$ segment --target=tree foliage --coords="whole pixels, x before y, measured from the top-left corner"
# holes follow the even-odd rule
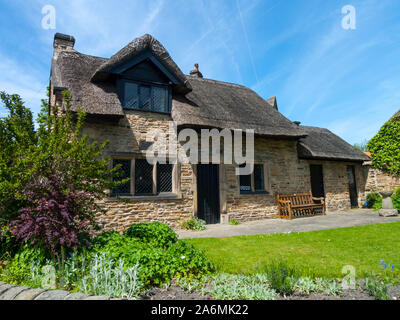
[[[5,118],[0,119],[0,217],[5,225],[14,222],[15,233],[23,240],[38,240],[38,231],[56,236],[50,241],[42,237],[40,241],[48,242],[48,248],[54,250],[60,245],[75,246],[78,229],[86,231],[86,222],[93,222],[92,216],[98,209],[93,201],[105,195],[106,190],[126,181],[126,179],[116,183],[114,177],[118,176],[118,167],[110,168],[108,158],[102,157],[102,152],[108,142],[100,145],[96,142],[91,142],[88,135],[83,135],[82,130],[86,115],[79,107],[76,113],[71,111],[71,96],[67,90],[64,94],[63,110],[54,109],[50,115],[47,101],[42,99],[42,109],[38,117],[38,129],[35,130],[32,113],[24,104],[19,95],[11,95],[1,92],[0,97],[9,113]],[[57,226],[65,226],[71,224],[71,229],[54,231]],[[64,232],[63,238],[55,234]]]
[[[391,174],[396,175],[400,175],[400,112],[398,112],[388,121],[383,125],[377,135],[376,135],[369,141],[368,145],[368,149],[371,153],[373,167],[381,169]]]
[[[62,180],[62,177],[51,175],[47,180],[36,184],[30,185],[25,188],[25,193],[28,206],[20,210],[20,216],[10,224],[12,232],[20,239],[24,242],[29,240],[32,244],[39,243],[43,245],[55,257],[62,247],[67,248],[76,248],[86,237],[80,238],[81,235],[89,234],[90,229],[94,224],[94,218],[97,207],[94,200],[96,195],[81,191],[77,191],[71,181],[67,182]]]
[[[364,152],[368,151],[367,144],[368,146],[368,141],[366,140],[362,141],[364,142],[359,143],[355,143],[353,146],[357,149],[363,152]]]

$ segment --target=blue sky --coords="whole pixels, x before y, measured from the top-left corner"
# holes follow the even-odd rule
[[[164,45],[183,72],[189,73],[195,62],[199,63],[201,72],[208,78],[242,84],[251,88],[264,98],[277,96],[279,110],[292,121],[298,120],[307,125],[326,127],[351,143],[358,143],[370,138],[377,132],[382,124],[400,108],[400,1],[396,0],[220,0],[131,0],[110,1],[94,0],[44,1],[0,0],[0,90],[21,94],[27,105],[36,112],[40,109],[40,99],[44,97],[49,77],[54,32],[68,33],[76,38],[75,49],[83,53],[105,57],[109,57],[135,38],[149,32]],[[343,5],[352,5],[356,10],[356,30],[343,30],[341,22],[344,16],[341,11]],[[42,28],[42,7],[49,4],[56,8],[56,29],[46,30]]]

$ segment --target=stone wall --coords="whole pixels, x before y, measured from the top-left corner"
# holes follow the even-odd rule
[[[111,198],[105,199],[99,203],[105,212],[97,214],[97,220],[104,230],[116,230],[120,232],[124,231],[129,227],[131,223],[138,222],[158,221],[166,223],[173,227],[178,227],[181,223],[194,215],[193,188],[193,170],[191,164],[183,164],[179,166],[178,179],[179,185],[177,194],[165,196],[152,196],[130,197],[121,199]],[[100,122],[90,122],[86,124],[83,132],[90,135],[92,139],[101,143],[105,140],[109,140],[109,143],[104,150],[105,155],[127,156],[140,155],[145,155],[147,151],[146,148],[142,148],[141,144],[146,141],[147,134],[152,130],[156,129],[168,132],[169,126],[171,119],[169,115],[136,111],[126,111],[126,116],[116,123]],[[167,145],[169,140],[169,135],[167,135]]]
[[[367,180],[365,188],[365,193],[367,194],[371,192],[377,191],[388,190],[394,190],[400,186],[400,177],[393,176],[382,171],[382,170],[372,167],[370,163],[365,163],[363,166],[363,174]]]
[[[128,300],[126,299],[112,299],[108,297],[102,296],[90,296],[82,293],[76,292],[72,293],[64,290],[59,290],[33,289],[25,286],[21,286],[6,284],[0,281],[0,301],[3,300]]]
[[[277,207],[275,197],[275,193],[286,193],[305,192],[310,190],[310,181],[307,177],[308,171],[302,166],[297,157],[296,141],[291,141],[277,140],[261,138],[255,138],[255,161],[260,162],[266,162],[268,170],[268,181],[265,181],[269,194],[240,194],[239,185],[239,178],[235,175],[235,165],[225,165],[224,175],[225,185],[225,199],[222,200],[227,204],[223,211],[239,221],[247,221],[265,218],[277,217]]]
[[[359,206],[361,205],[364,195],[365,182],[366,180],[363,175],[362,166],[360,163],[337,161],[302,160],[301,161],[304,166],[304,170],[308,170],[307,177],[310,180],[309,165],[312,164],[318,164],[322,165],[326,206],[327,211],[333,211],[351,209],[349,186],[347,174],[347,165],[354,166],[358,199]]]

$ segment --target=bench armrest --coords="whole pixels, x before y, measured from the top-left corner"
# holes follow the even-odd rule
[[[322,197],[312,197],[313,200],[320,200],[322,204],[323,202],[324,204],[324,198]]]

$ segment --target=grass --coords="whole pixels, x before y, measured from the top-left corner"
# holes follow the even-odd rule
[[[304,276],[321,277],[332,279],[340,279],[344,276],[341,271],[343,266],[352,264],[356,269],[356,278],[367,277],[371,272],[382,273],[382,267],[379,263],[381,259],[395,265],[391,275],[399,279],[400,263],[400,222],[382,224],[299,233],[257,235],[221,238],[206,238],[190,239],[189,241],[199,248],[206,250],[206,254],[211,258],[220,272],[252,274],[268,265],[273,261],[284,260],[298,268]]]

